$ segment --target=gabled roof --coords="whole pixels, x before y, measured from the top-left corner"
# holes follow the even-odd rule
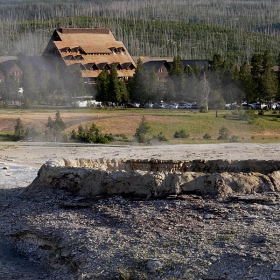
[[[115,40],[114,36],[110,30],[106,28],[57,28],[54,32],[52,37],[44,53],[44,55],[54,54],[55,53],[60,55],[66,65],[69,66],[76,63],[77,60],[81,61],[85,68],[92,72],[101,70],[105,67],[109,69],[111,64],[115,63],[117,67],[119,77],[124,76],[133,76],[136,65],[123,43]],[[82,75],[85,76],[85,71],[82,71]],[[91,73],[94,77],[95,74]],[[121,73],[122,71],[126,72]]]
[[[154,70],[157,71],[163,67],[164,66],[168,69],[170,68],[170,64],[165,60],[157,60],[155,61],[150,61],[143,63],[143,66],[148,70],[156,69]]]
[[[18,59],[18,57],[14,56],[0,56],[0,63],[7,61],[14,60],[14,61]]]
[[[130,62],[125,62],[127,63],[123,63],[122,66],[124,69],[128,70],[132,70],[136,68],[134,64]]]
[[[194,67],[195,65],[196,63],[197,65],[197,66],[201,67],[205,68],[204,67],[209,65],[209,60],[182,60],[182,62],[185,68],[187,66]]]
[[[0,70],[6,75],[15,67],[19,68],[21,70],[19,66],[19,64],[18,60],[7,60],[0,63]]]

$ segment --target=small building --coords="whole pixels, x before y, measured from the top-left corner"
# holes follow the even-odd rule
[[[159,84],[160,83],[166,83],[169,75],[170,68],[170,64],[165,60],[151,60],[144,63],[143,62],[143,66],[148,70],[151,71],[155,71],[158,77]]]
[[[0,59],[0,70],[2,74],[2,79],[0,78],[2,82],[5,80],[5,77],[9,76],[13,78],[16,82],[20,83],[23,71],[22,70],[19,66],[19,63],[17,59],[8,59],[6,60],[2,59],[2,63]]]
[[[75,68],[80,70],[85,84],[96,85],[97,78],[103,69],[110,70],[112,64],[116,64],[119,79],[127,81],[132,77],[135,71],[136,65],[123,43],[116,40],[110,29],[106,28],[57,28],[54,32],[46,48],[43,53],[43,56],[48,57],[56,57],[62,60],[71,72],[71,69]]]
[[[159,83],[164,85],[168,80],[169,74],[171,68],[173,63],[173,59],[169,58],[165,59],[161,58],[160,58],[139,57],[139,58],[143,63],[143,67],[148,70],[150,70],[154,69],[158,77],[158,79]],[[194,68],[195,66],[200,68],[203,69],[209,69],[211,66],[211,62],[208,60],[182,60],[182,63],[185,69],[189,67]]]

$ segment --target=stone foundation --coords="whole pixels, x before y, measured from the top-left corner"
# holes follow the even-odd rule
[[[40,169],[37,177],[27,189],[26,192],[46,191],[48,189],[61,189],[66,190],[78,195],[89,195],[93,196],[104,195],[126,195],[144,198],[154,198],[191,193],[218,195],[228,195],[236,193],[248,194],[266,192],[274,192],[280,190],[280,161],[250,160],[239,161],[223,160],[197,160],[189,161],[149,159],[145,160],[111,160],[103,158],[99,159],[81,159],[74,160],[64,159],[45,163]]]

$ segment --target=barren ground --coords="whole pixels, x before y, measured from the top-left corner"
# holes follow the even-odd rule
[[[200,159],[279,159],[280,144],[244,144],[238,143],[202,145],[120,146],[84,145],[45,143],[19,143],[0,143],[1,182],[0,207],[1,212],[0,231],[0,279],[38,280],[103,279],[155,279],[230,280],[253,279],[257,280],[280,279],[280,229],[280,197],[278,193],[271,193],[244,197],[239,196],[223,199],[186,195],[181,197],[151,201],[147,200],[136,201],[118,196],[91,198],[69,196],[65,192],[41,193],[23,197],[25,187],[31,182],[40,166],[46,161],[61,158],[119,158]]]

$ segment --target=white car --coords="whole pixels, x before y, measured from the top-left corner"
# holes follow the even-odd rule
[[[176,103],[172,103],[174,104],[170,104],[166,107],[169,109],[177,109],[178,108],[178,104]]]

